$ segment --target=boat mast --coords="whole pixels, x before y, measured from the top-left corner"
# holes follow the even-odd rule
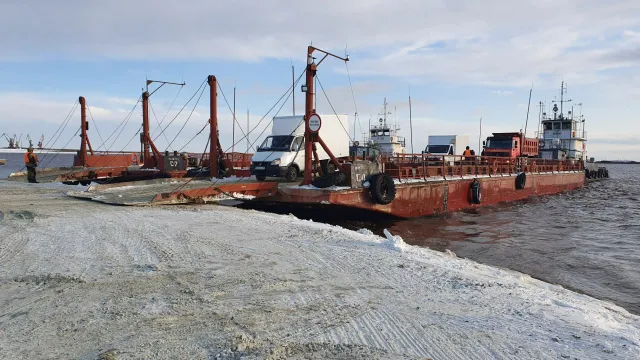
[[[217,131],[218,131],[217,126],[217,80],[215,76],[211,75],[208,78],[208,83],[210,87],[210,117],[209,121],[210,125],[210,144],[209,159],[210,177],[217,177],[218,167],[217,155],[218,151],[217,144],[218,146]]]
[[[525,130],[524,135],[526,138],[527,133],[528,121],[530,109],[531,97],[532,93],[532,89],[531,87],[530,91],[528,103],[526,119],[525,126]]]
[[[409,114],[410,128],[411,146],[411,153],[414,154],[413,140],[412,125],[412,112],[411,101],[411,97],[409,93]],[[409,92],[410,94],[410,89]]]

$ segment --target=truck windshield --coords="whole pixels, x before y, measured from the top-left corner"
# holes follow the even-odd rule
[[[489,138],[487,141],[486,148],[495,149],[511,149],[513,145],[511,139],[493,139]]]
[[[293,136],[285,135],[280,135],[278,136],[270,136],[266,138],[257,150],[258,152],[267,151],[289,151],[291,143],[294,138]]]
[[[426,151],[427,153],[438,154],[447,154],[449,153],[450,145],[428,145]]]

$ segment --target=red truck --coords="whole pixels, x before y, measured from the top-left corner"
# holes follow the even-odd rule
[[[514,132],[512,133],[494,133],[483,142],[484,156],[508,157],[512,158],[521,157],[538,157],[539,153],[539,142],[537,138],[526,138],[522,132]]]

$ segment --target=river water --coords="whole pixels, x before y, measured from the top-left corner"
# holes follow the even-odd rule
[[[406,220],[372,219],[365,215],[355,219],[353,214],[347,217],[336,211],[313,211],[282,209],[276,212],[293,212],[296,216],[337,225],[356,230],[367,228],[381,235],[385,228],[395,235],[400,235],[407,243],[442,251],[449,249],[458,255],[486,264],[512,269],[555,284],[601,299],[609,300],[636,314],[640,314],[640,181],[640,165],[608,165],[610,179],[587,184],[584,189],[564,194],[533,198],[525,201],[481,208],[471,211],[451,213],[443,217],[434,217]],[[7,165],[0,166],[0,179],[22,168],[22,154],[0,153],[0,159],[7,159]],[[40,160],[49,167],[70,166],[74,155],[64,154],[40,156]]]

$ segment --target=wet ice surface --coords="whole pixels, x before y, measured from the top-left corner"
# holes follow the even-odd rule
[[[25,185],[15,188],[1,184],[0,189],[0,210],[4,214],[28,211],[32,216],[0,219],[0,351],[9,358],[70,358],[93,359],[110,353],[118,359],[147,357],[157,359],[192,358],[321,358],[364,359],[429,358],[440,359],[555,359],[559,357],[605,359],[637,359],[640,355],[640,318],[610,303],[599,301],[512,271],[490,267],[444,253],[408,245],[392,234],[380,237],[365,229],[359,232],[284,216],[217,206],[147,208],[110,206],[67,198],[58,190]]]

